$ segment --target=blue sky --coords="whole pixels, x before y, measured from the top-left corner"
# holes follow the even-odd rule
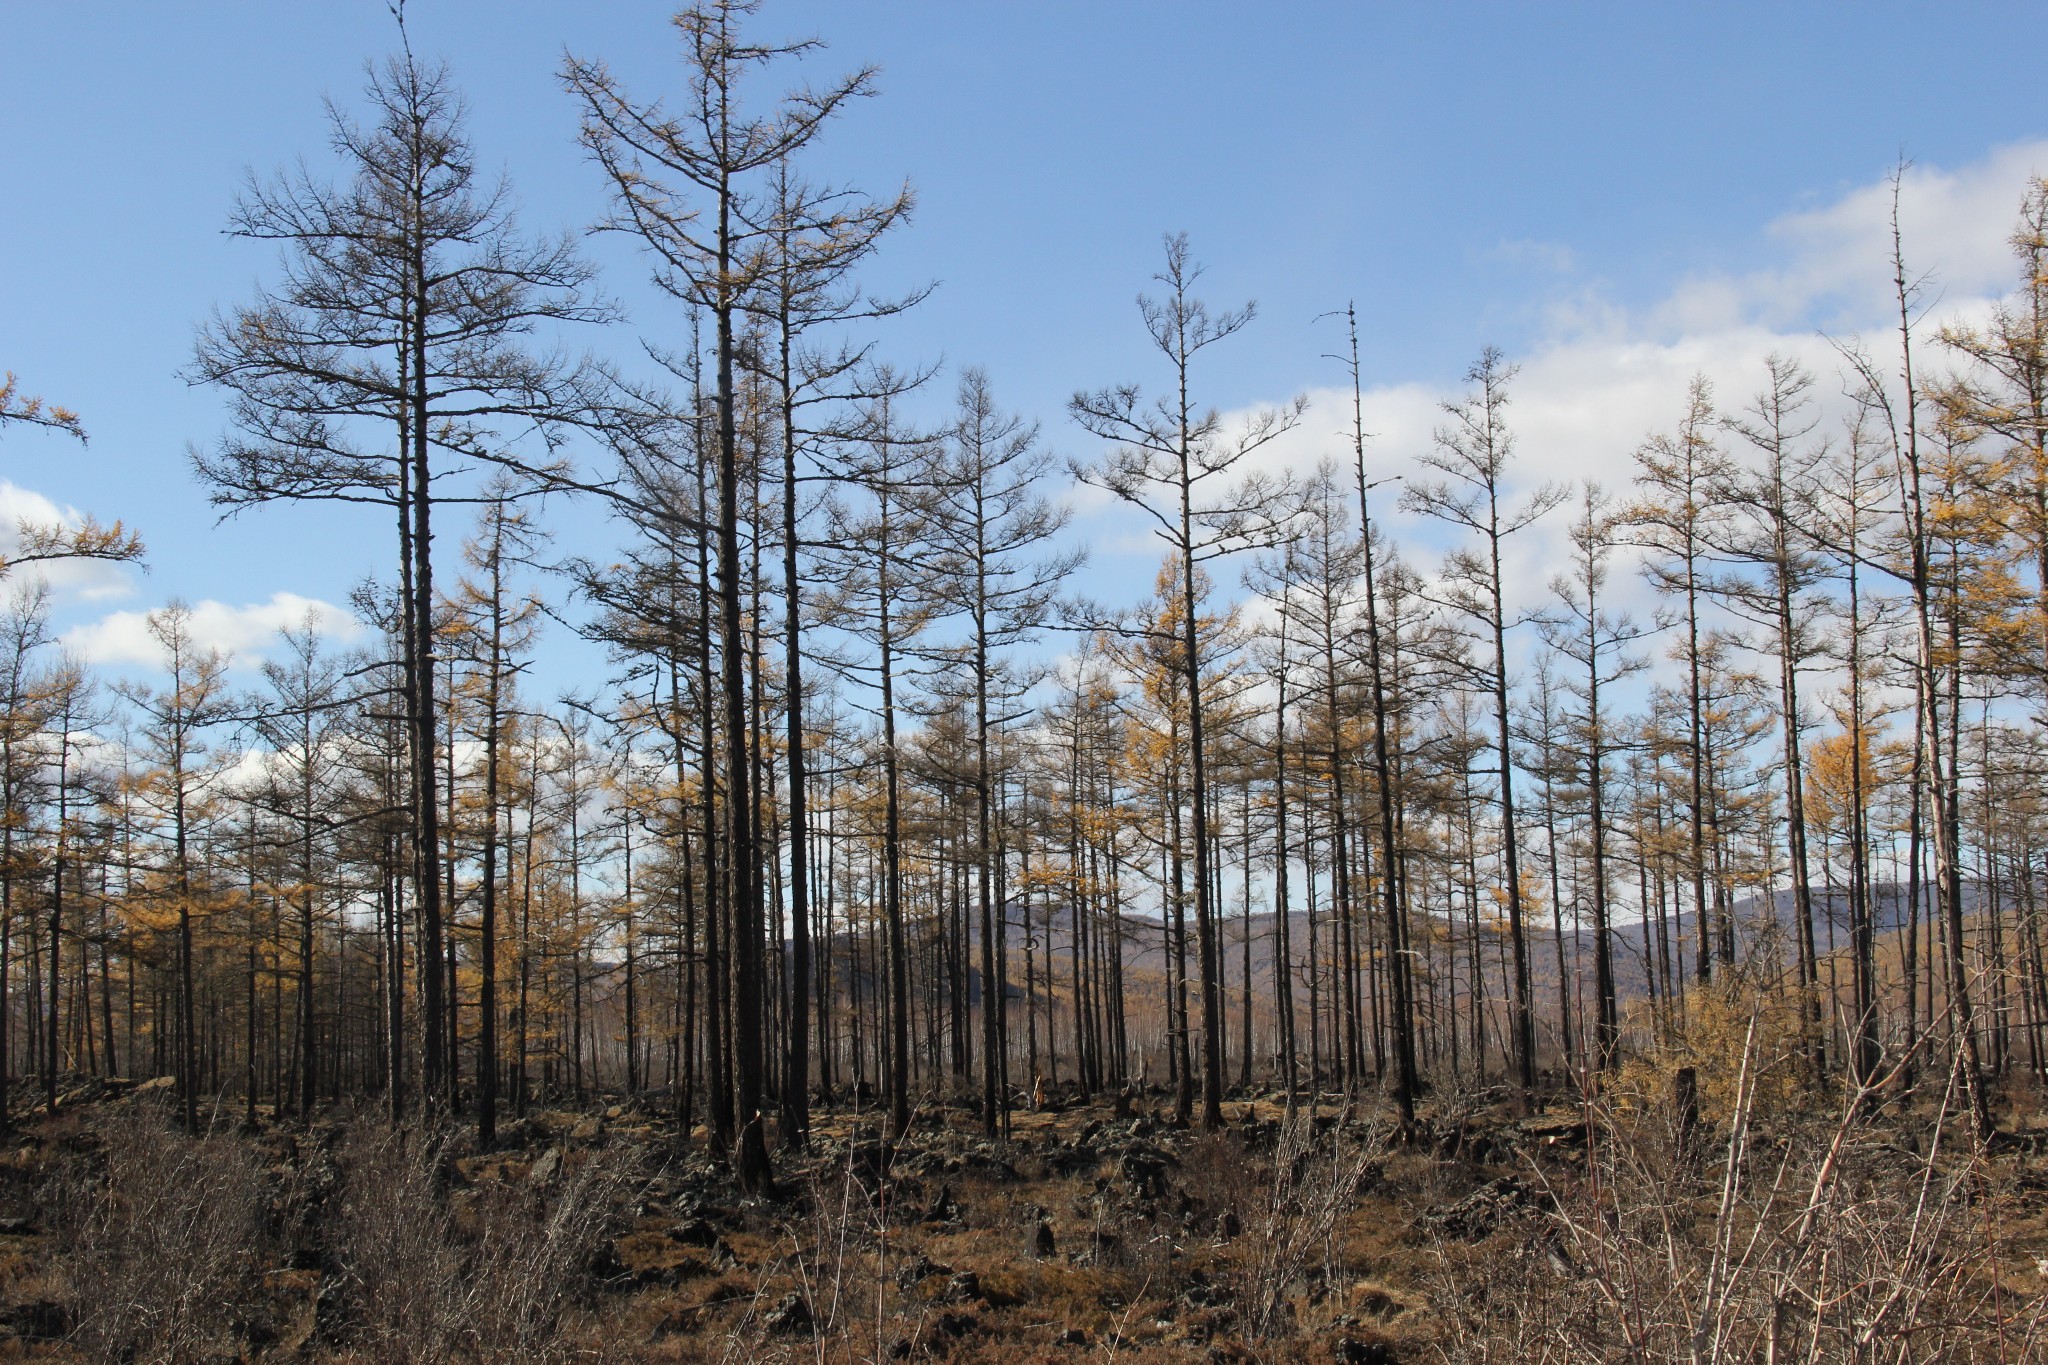
[[[1817,332],[1882,326],[1882,177],[1903,153],[1918,165],[1907,189],[1909,250],[1938,276],[1943,308],[1966,314],[2006,285],[2003,239],[2028,174],[2048,169],[2038,70],[2048,11],[2029,4],[1561,5],[767,3],[757,30],[827,40],[816,75],[874,62],[882,90],[831,129],[811,167],[814,175],[882,190],[910,179],[920,211],[878,264],[876,287],[939,280],[931,301],[883,332],[892,359],[984,365],[1004,402],[1041,418],[1057,447],[1088,452],[1062,407],[1074,389],[1155,377],[1131,301],[1157,266],[1161,231],[1188,230],[1216,304],[1257,297],[1261,317],[1203,377],[1210,400],[1230,409],[1335,384],[1327,309],[1358,300],[1378,457],[1397,467],[1427,443],[1433,408],[1484,344],[1525,362],[1516,412],[1531,477],[1625,470],[1629,447],[1680,402],[1685,375],[1706,367],[1734,400],[1758,356],[1778,347],[1827,363]],[[153,4],[9,0],[0,52],[0,140],[6,163],[0,244],[0,367],[85,415],[91,446],[23,430],[0,437],[0,474],[14,508],[82,508],[135,525],[151,546],[149,573],[82,571],[62,576],[73,643],[118,668],[132,667],[135,615],[175,594],[215,605],[207,629],[248,653],[304,600],[333,602],[391,558],[389,529],[363,512],[273,509],[216,526],[184,453],[220,432],[220,399],[177,378],[200,318],[248,298],[272,267],[267,249],[220,235],[244,170],[328,166],[322,96],[353,108],[366,61],[392,49],[395,32],[382,2]],[[677,89],[678,69],[664,5],[410,0],[414,47],[452,64],[484,163],[504,168],[534,229],[584,226],[601,212],[600,185],[573,144],[575,113],[555,78],[563,50],[607,59],[636,94]],[[646,293],[624,243],[591,245],[633,321],[591,345],[625,354],[638,332],[674,339],[679,319]],[[1152,578],[1127,524],[1084,501],[1078,530],[1099,548],[1095,574],[1144,585]],[[1315,392],[1309,420],[1281,457],[1305,462],[1334,444],[1331,395]],[[566,536],[602,539],[602,529],[569,519]]]

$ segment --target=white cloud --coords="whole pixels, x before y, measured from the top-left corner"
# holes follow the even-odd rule
[[[2030,177],[2048,170],[2048,141],[2033,140],[1999,148],[1981,160],[1953,171],[1908,166],[1899,184],[1899,210],[1905,258],[1910,272],[1932,271],[1932,282],[1956,298],[2002,293],[2013,285],[2014,263],[2008,240]],[[1820,208],[1786,215],[1771,226],[1771,236],[1789,245],[1794,259],[1788,268],[1754,277],[1760,306],[1794,323],[1817,305],[1834,305],[1854,327],[1889,314],[1892,304],[1890,262],[1892,187],[1888,179],[1863,186]]]
[[[1561,243],[1523,239],[1502,239],[1489,254],[1492,259],[1509,264],[1523,265],[1558,274],[1571,273],[1578,268],[1577,254],[1568,246]]]
[[[1708,377],[1723,414],[1739,413],[1763,385],[1765,357],[1775,354],[1798,361],[1814,374],[1815,439],[1838,440],[1848,404],[1841,357],[1829,339],[1862,337],[1885,370],[1895,368],[1897,314],[1892,282],[1892,184],[1882,175],[1814,206],[1799,208],[1760,228],[1747,254],[1753,265],[1721,273],[1686,274],[1649,299],[1618,301],[1597,281],[1597,265],[1553,244],[1503,241],[1494,254],[1529,266],[1544,337],[1508,359],[1517,366],[1506,417],[1518,449],[1510,480],[1511,497],[1544,483],[1600,482],[1612,495],[1627,496],[1635,474],[1634,454],[1649,436],[1675,428],[1695,374]],[[2048,139],[2003,147],[1961,168],[1909,167],[1899,187],[1899,211],[1907,266],[1922,287],[1919,365],[1930,376],[1948,363],[1934,335],[1943,321],[1980,321],[2019,281],[2009,239],[2031,177],[2048,171]],[[1368,478],[1416,478],[1445,412],[1469,387],[1460,374],[1369,386],[1363,397]],[[1099,560],[1081,575],[1088,590],[1112,602],[1134,602],[1147,594],[1161,548],[1144,519],[1093,489],[1070,492],[1076,526]],[[1309,388],[1302,422],[1255,455],[1261,471],[1306,473],[1324,458],[1335,462],[1347,492],[1354,485],[1350,388]],[[1511,611],[1520,615],[1552,604],[1551,582],[1569,564],[1568,528],[1578,512],[1576,495],[1503,548]],[[1459,540],[1458,532],[1401,511],[1398,486],[1374,492],[1374,519],[1404,557],[1427,575]],[[1647,624],[1663,605],[1624,551],[1609,575],[1605,606]],[[1510,651],[1525,662],[1537,644],[1535,631],[1518,631]],[[1219,591],[1238,592],[1234,567],[1216,572]],[[1658,660],[1666,643],[1651,638],[1631,651]],[[1224,413],[1225,430],[1235,429],[1251,412]],[[1743,454],[1738,436],[1722,436],[1730,453]]]
[[[1519,357],[1506,417],[1518,449],[1511,484],[1519,492],[1546,482],[1600,481],[1610,493],[1625,494],[1634,475],[1633,454],[1649,435],[1675,426],[1694,374],[1710,378],[1723,413],[1737,413],[1763,383],[1765,358],[1773,353],[1797,360],[1816,376],[1812,396],[1822,419],[1815,436],[1834,438],[1846,409],[1841,358],[1828,337],[1864,334],[1880,358],[1895,347],[1896,303],[1892,293],[1892,183],[1883,177],[1817,207],[1790,212],[1763,229],[1756,254],[1781,258],[1744,274],[1687,276],[1646,306],[1627,307],[1569,281],[1547,313],[1547,339]],[[1931,373],[1941,364],[1934,323],[1980,318],[2018,279],[2009,239],[2029,177],[2048,170],[2048,140],[2006,146],[1959,170],[1909,167],[1900,186],[1900,215],[1908,268],[1925,279],[1922,367]],[[1442,404],[1459,399],[1469,386],[1448,376],[1441,383],[1408,382],[1369,388],[1364,395],[1368,475],[1418,477],[1417,461],[1446,419]],[[1304,472],[1326,457],[1336,461],[1350,485],[1352,397],[1348,388],[1316,388],[1301,424],[1258,455],[1260,468]],[[1509,579],[1525,607],[1540,603],[1563,560],[1569,505],[1509,545]],[[1449,546],[1445,531],[1401,512],[1391,487],[1375,495],[1375,515],[1405,553],[1428,564]],[[1615,573],[1616,601],[1644,615],[1652,604],[1633,574]],[[1533,244],[1503,243],[1501,251],[1565,266],[1569,258]]]
[[[341,643],[360,637],[365,627],[343,608],[288,592],[275,592],[268,601],[235,606],[208,599],[191,605],[190,633],[200,648],[213,648],[230,655],[238,666],[258,665],[277,642],[280,629],[298,627],[310,620],[324,636]],[[149,630],[147,612],[121,611],[65,632],[62,642],[92,664],[157,664],[162,652]]]

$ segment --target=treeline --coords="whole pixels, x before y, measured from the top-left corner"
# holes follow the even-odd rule
[[[817,1098],[874,1095],[899,1133],[934,1090],[976,1097],[990,1134],[1039,1081],[1098,1091],[1164,1079],[1183,1118],[1217,1124],[1227,1086],[1382,1088],[1408,1114],[1425,1087],[1589,1078],[1685,1033],[1714,991],[1762,990],[1786,1006],[1812,1077],[1871,1087],[1959,1074],[1980,1130],[1996,1078],[2048,1065],[2040,904],[2042,707],[2048,682],[2048,185],[2025,190],[2017,292],[1979,326],[1932,327],[1895,249],[1896,333],[1839,347],[1840,404],[1805,367],[1774,356],[1732,403],[1698,379],[1637,451],[1628,488],[1540,483],[1515,461],[1512,363],[1488,350],[1412,463],[1370,449],[1354,316],[1341,353],[1353,426],[1345,458],[1290,473],[1276,454],[1305,403],[1221,418],[1202,393],[1253,312],[1207,307],[1186,238],[1172,237],[1141,313],[1154,373],[1076,393],[1068,415],[1100,444],[1067,466],[975,369],[943,381],[878,359],[887,319],[919,302],[866,291],[859,273],[913,206],[811,178],[825,132],[873,74],[756,102],[807,49],[742,35],[752,3],[678,14],[683,76],[664,103],[576,56],[561,70],[615,231],[642,247],[668,312],[634,319],[658,377],[571,345],[626,332],[573,240],[526,234],[503,186],[482,182],[450,75],[403,53],[334,124],[335,179],[296,172],[246,188],[230,227],[282,254],[266,289],[203,324],[189,374],[229,397],[232,425],[195,463],[219,508],[330,500],[392,538],[391,572],[352,600],[369,638],[343,651],[309,622],[285,633],[255,692],[238,691],[182,606],[151,614],[159,681],[106,685],[52,648],[47,592],[20,586],[0,628],[0,1058],[55,1106],[69,1073],[172,1076],[190,1125],[206,1104],[303,1111],[346,1095],[473,1117],[487,1145],[502,1112],[609,1090],[664,1097],[757,1187],[771,1181],[770,1140],[802,1145]],[[1083,481],[1158,534],[1159,577],[1141,602],[1076,597],[1063,492]],[[552,700],[525,681],[546,627],[602,642],[609,676]],[[615,557],[558,554],[539,518],[564,497],[605,507],[622,534]],[[90,525],[25,556],[135,554],[124,531]],[[1437,528],[1428,563],[1382,528],[1393,501]],[[1511,578],[1535,536],[1567,547],[1545,590]],[[1660,601],[1653,619],[1618,610],[1641,573]],[[50,424],[9,382],[0,415]]]

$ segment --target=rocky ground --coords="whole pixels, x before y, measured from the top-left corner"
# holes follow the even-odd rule
[[[309,1124],[229,1114],[197,1141],[173,1130],[165,1087],[76,1083],[53,1115],[21,1120],[0,1160],[0,1358],[51,1360],[1162,1360],[1368,1362],[1622,1357],[1650,1346],[1670,1290],[1696,1303],[1695,1264],[1733,1224],[1782,1253],[1718,1271],[1764,1305],[1727,1309],[1735,1327],[1789,1314],[1793,1333],[1829,1318],[1802,1284],[1854,1264],[1863,1278],[1911,1230],[1834,1228],[1818,1260],[1800,1245],[1807,1150],[1826,1160],[1828,1126],[1756,1125],[1760,1192],[1728,1194],[1724,1130],[1643,1109],[1559,1102],[1527,1115],[1500,1092],[1433,1101],[1407,1131],[1376,1105],[1326,1097],[1292,1117],[1272,1093],[1233,1096],[1219,1134],[1177,1128],[1161,1094],[1084,1104],[1075,1095],[1014,1117],[1008,1140],[988,1141],[970,1104],[927,1108],[907,1142],[885,1144],[868,1113],[821,1113],[809,1153],[779,1159],[777,1197],[741,1197],[701,1140],[682,1144],[666,1114],[628,1103],[582,1112],[550,1109],[508,1122],[497,1150],[475,1153],[466,1132],[395,1131],[375,1113],[324,1113]],[[1896,1308],[1855,1311],[1938,1351],[1902,1357],[2024,1360],[2038,1343],[2048,1249],[2048,1144],[2024,1127],[1992,1153],[1941,1159],[1932,1119],[1857,1132],[1838,1154],[1825,1196],[1869,1223],[1917,1188],[1938,1214]],[[1795,1193],[1774,1203],[1763,1180]]]

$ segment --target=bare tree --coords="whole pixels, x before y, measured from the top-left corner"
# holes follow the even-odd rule
[[[961,660],[974,707],[975,889],[981,944],[984,1132],[992,1138],[1006,1117],[1008,1089],[1000,1085],[1002,1036],[995,961],[1004,950],[999,927],[1008,912],[1000,904],[999,840],[995,828],[995,767],[990,743],[994,731],[1021,721],[1020,700],[1039,674],[1016,663],[1009,651],[1032,638],[1046,622],[1060,583],[1081,562],[1081,551],[1053,552],[1047,544],[1066,525],[1066,512],[1047,501],[1040,488],[1056,457],[1039,443],[1038,425],[998,408],[985,373],[972,367],[961,374],[937,513],[937,531],[959,573],[955,589],[970,632]]]
[[[899,1140],[909,1128],[909,981],[904,906],[902,749],[899,732],[905,665],[924,633],[945,606],[942,590],[955,571],[934,545],[938,442],[901,424],[895,413],[891,378],[884,373],[874,387],[886,395],[868,405],[860,439],[842,452],[845,482],[865,498],[859,504],[840,503],[833,508],[832,539],[837,548],[831,611],[843,627],[874,644],[873,668],[841,666],[868,679],[876,692],[883,788],[882,873],[881,901],[888,940],[890,1133]]]
[[[1580,675],[1567,684],[1583,707],[1573,719],[1587,799],[1596,1004],[1594,1065],[1602,1069],[1612,1068],[1619,1036],[1609,875],[1607,781],[1607,757],[1618,747],[1611,712],[1601,692],[1648,666],[1645,659],[1625,652],[1651,632],[1624,613],[1613,613],[1602,602],[1618,537],[1619,518],[1607,496],[1590,480],[1583,486],[1581,514],[1570,527],[1572,554],[1570,570],[1553,578],[1551,586],[1560,602],[1559,614],[1541,623],[1548,643],[1579,667]]]
[[[501,1063],[498,1036],[499,857],[503,848],[504,797],[503,756],[516,674],[525,666],[518,658],[531,648],[541,604],[531,596],[512,599],[505,583],[510,569],[533,549],[537,536],[528,519],[502,499],[485,505],[476,535],[465,545],[465,558],[482,581],[463,580],[461,606],[474,652],[471,662],[482,672],[478,684],[484,768],[482,801],[484,821],[480,875],[477,1132],[479,1145],[487,1150],[495,1144]]]
[[[1506,640],[1508,631],[1520,621],[1510,614],[1502,566],[1503,543],[1564,502],[1566,490],[1552,484],[1539,487],[1509,503],[1508,472],[1515,445],[1505,420],[1509,384],[1516,372],[1498,350],[1488,347],[1465,375],[1474,388],[1464,400],[1443,405],[1450,424],[1436,430],[1434,448],[1420,458],[1443,478],[1408,485],[1402,502],[1411,510],[1477,535],[1478,550],[1456,550],[1445,564],[1442,587],[1449,604],[1466,616],[1490,648],[1488,661],[1476,665],[1476,677],[1491,693],[1496,720],[1498,797],[1501,814],[1502,877],[1513,957],[1513,1050],[1518,1082],[1526,1090],[1534,1086],[1534,1043],[1529,959],[1526,939],[1514,795]]]
[[[294,829],[295,881],[289,892],[297,902],[297,1015],[298,1055],[293,1085],[301,1115],[310,1113],[316,1089],[318,1038],[314,988],[314,955],[319,908],[328,878],[323,864],[337,799],[334,744],[347,728],[351,698],[338,662],[322,650],[317,620],[310,613],[296,626],[281,631],[285,658],[266,661],[262,671],[271,694],[253,719],[254,733],[270,749],[266,788],[258,799],[272,813],[286,816]]]
[[[875,202],[845,189],[817,190],[797,182],[786,159],[776,167],[775,211],[769,227],[769,260],[749,307],[772,336],[759,365],[776,389],[781,442],[785,748],[788,796],[790,974],[779,1136],[786,1149],[798,1150],[808,1143],[811,973],[808,777],[802,633],[800,461],[821,434],[803,420],[808,411],[857,396],[858,385],[847,382],[862,372],[871,347],[842,344],[832,349],[805,340],[813,332],[893,315],[914,305],[927,291],[881,300],[851,286],[851,273],[910,212],[914,199],[907,186],[892,198]]]
[[[1373,765],[1377,799],[1385,930],[1387,937],[1391,1020],[1396,1071],[1394,1097],[1404,1123],[1412,1123],[1419,1081],[1416,1061],[1413,962],[1399,890],[1395,797],[1389,729],[1387,670],[1382,649],[1375,567],[1377,536],[1371,513],[1371,491],[1389,480],[1370,481],[1367,475],[1362,381],[1355,305],[1346,304],[1348,352],[1341,357],[1353,386],[1351,435],[1360,518],[1359,558],[1362,577],[1374,742]]]
[[[828,119],[873,84],[866,68],[820,90],[794,91],[761,116],[744,113],[741,87],[748,74],[817,48],[815,40],[763,45],[743,38],[739,22],[758,10],[758,0],[715,0],[680,12],[673,21],[685,49],[687,97],[682,113],[632,101],[603,63],[569,58],[562,79],[584,108],[582,141],[611,182],[615,211],[609,227],[638,236],[653,257],[655,282],[674,297],[711,315],[715,328],[718,581],[721,639],[721,686],[727,720],[724,752],[726,867],[735,938],[735,1095],[740,1121],[735,1165],[744,1187],[757,1190],[773,1184],[773,1174],[759,1113],[763,1092],[762,979],[764,914],[762,854],[755,824],[748,736],[739,497],[741,477],[735,387],[736,319],[746,309],[749,295],[774,269],[777,229],[774,187],[757,183],[816,138]]]
[[[442,845],[435,753],[442,708],[438,701],[431,517],[451,460],[502,467],[547,486],[573,481],[550,447],[531,455],[506,432],[537,429],[548,437],[557,421],[598,411],[603,401],[593,369],[523,343],[540,326],[608,318],[610,310],[586,297],[591,274],[567,238],[530,239],[521,234],[506,185],[480,185],[457,94],[445,67],[422,68],[409,49],[372,73],[365,94],[374,118],[366,128],[330,106],[331,141],[350,179],[341,187],[320,184],[304,170],[246,187],[230,221],[232,235],[283,244],[281,280],[251,304],[214,317],[200,329],[190,375],[231,392],[233,431],[193,461],[217,505],[232,511],[281,499],[367,503],[395,511],[398,525],[415,889],[419,907],[423,1025],[421,1086],[430,1105],[444,1101],[452,1060],[444,1052],[445,1006],[438,964],[443,960]]]
[[[1190,385],[1197,355],[1243,329],[1254,316],[1254,305],[1215,314],[1190,292],[1203,271],[1192,259],[1185,233],[1165,237],[1165,265],[1153,278],[1166,289],[1162,299],[1139,296],[1139,310],[1152,343],[1168,363],[1168,392],[1147,405],[1135,384],[1078,393],[1068,402],[1071,417],[1110,446],[1099,464],[1073,463],[1073,474],[1143,511],[1178,564],[1182,602],[1177,665],[1187,689],[1194,880],[1204,1039],[1202,1124],[1209,1129],[1222,1125],[1222,982],[1217,908],[1212,904],[1214,848],[1209,829],[1208,769],[1203,717],[1204,661],[1197,579],[1201,564],[1275,540],[1280,532],[1281,490],[1269,476],[1241,471],[1248,458],[1298,423],[1306,400],[1256,411],[1229,429],[1218,411],[1199,407]]]
[[[1742,414],[1723,418],[1724,427],[1742,437],[1756,452],[1759,464],[1749,470],[1730,463],[1715,482],[1715,496],[1735,513],[1718,527],[1711,549],[1725,567],[1707,585],[1721,601],[1761,630],[1777,663],[1786,841],[1804,1014],[1814,1066],[1825,1070],[1825,1048],[1818,991],[1818,968],[1805,811],[1804,750],[1800,674],[1819,651],[1817,589],[1827,570],[1813,538],[1824,445],[1806,440],[1818,420],[1809,414],[1812,375],[1794,360],[1776,354],[1766,358],[1767,381]]]
[[[1686,668],[1687,692],[1688,862],[1697,935],[1696,977],[1703,983],[1710,980],[1716,947],[1724,968],[1732,966],[1733,933],[1714,934],[1710,928],[1708,833],[1711,819],[1705,781],[1702,673],[1703,623],[1702,612],[1708,544],[1727,511],[1711,495],[1725,458],[1712,441],[1718,425],[1711,385],[1704,375],[1695,375],[1688,388],[1686,408],[1674,434],[1652,436],[1635,452],[1638,496],[1627,513],[1635,542],[1652,551],[1641,563],[1654,589],[1681,604],[1683,636],[1676,647]]]

